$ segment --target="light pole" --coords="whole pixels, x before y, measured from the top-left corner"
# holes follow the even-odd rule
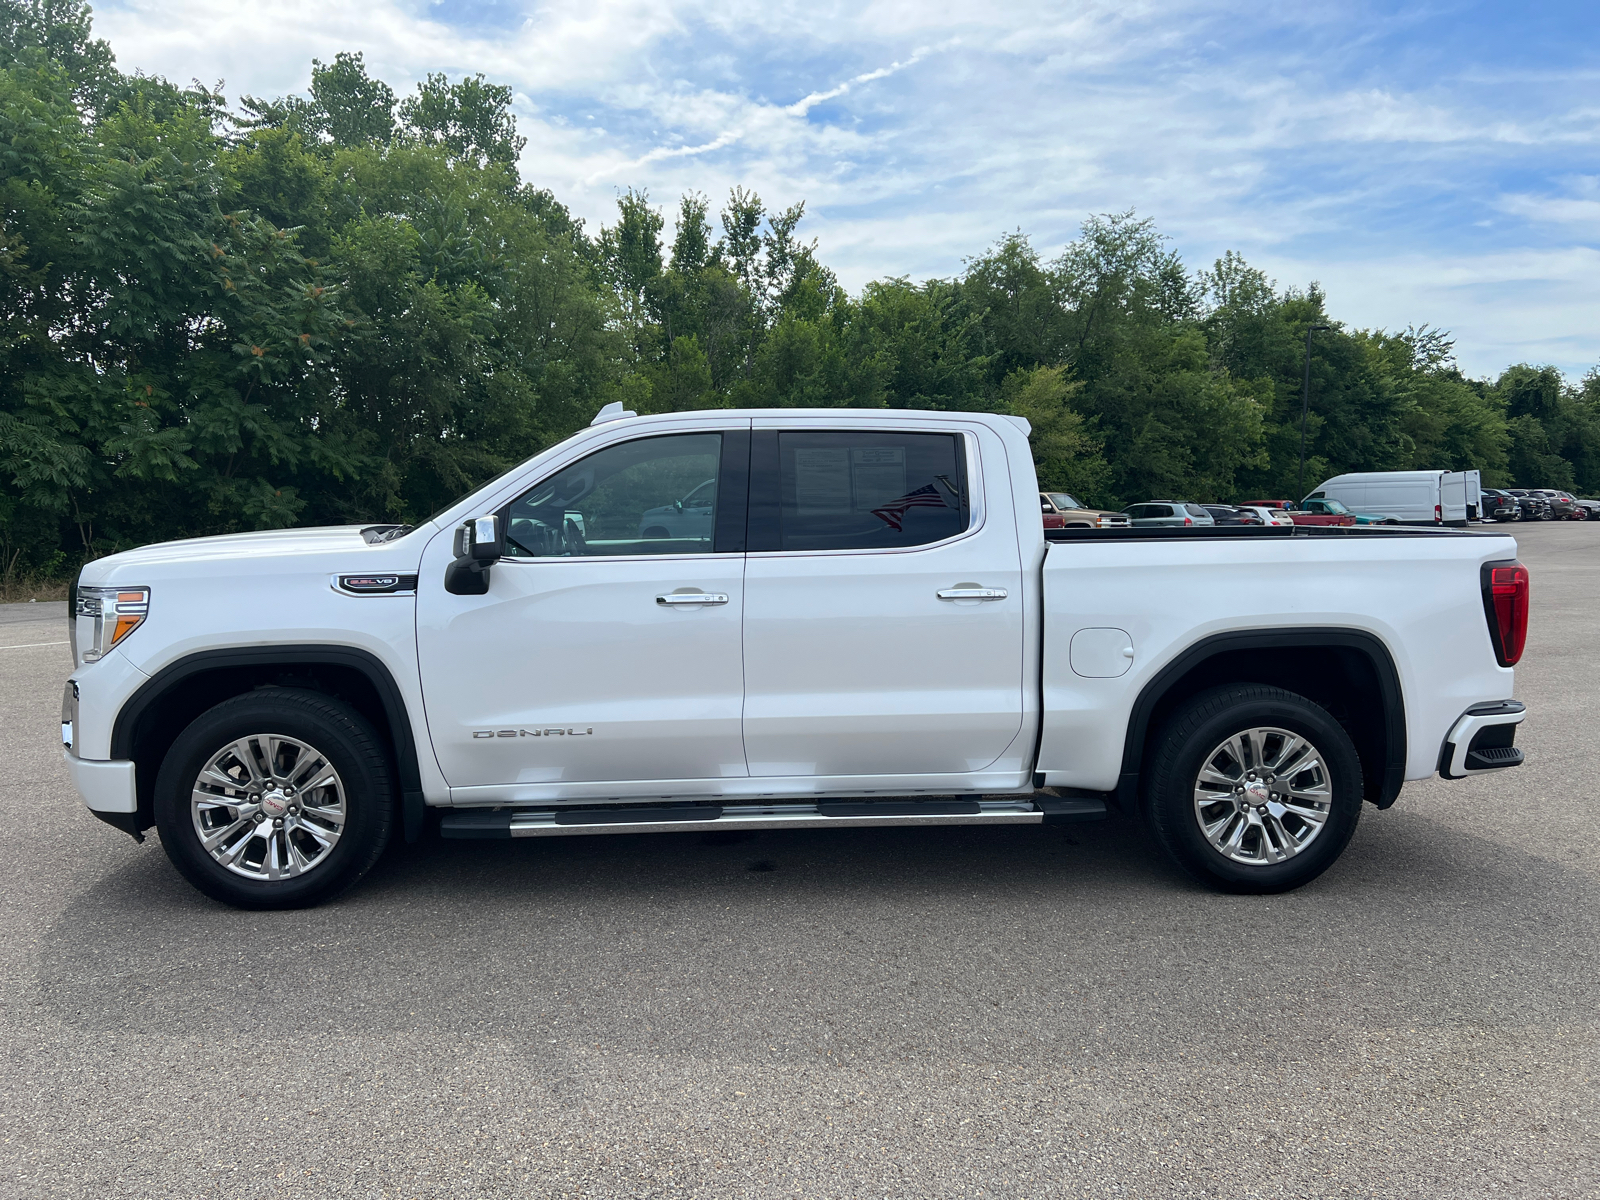
[[[1312,333],[1316,331],[1326,331],[1331,327],[1324,324],[1313,324],[1307,327],[1304,367],[1304,377],[1301,434],[1300,439],[1299,480],[1296,505],[1303,503],[1304,494],[1305,441],[1307,417],[1309,407],[1310,355]]]

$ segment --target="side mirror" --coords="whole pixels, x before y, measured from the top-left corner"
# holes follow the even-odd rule
[[[504,554],[504,537],[497,517],[492,515],[469,520],[457,529],[454,543],[455,559],[446,570],[445,587],[447,592],[458,595],[482,595],[488,593],[490,569]]]

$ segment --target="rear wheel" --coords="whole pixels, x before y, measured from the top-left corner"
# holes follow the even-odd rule
[[[1292,890],[1316,878],[1339,857],[1357,827],[1363,797],[1360,760],[1348,734],[1325,710],[1293,692],[1262,685],[1234,685],[1201,693],[1175,714],[1164,727],[1151,760],[1147,810],[1157,838],[1183,869],[1208,885],[1232,892],[1265,893]]]
[[[345,891],[377,861],[391,833],[394,805],[388,758],[376,733],[361,716],[337,700],[314,692],[272,688],[234,697],[201,715],[177,737],[163,762],[156,783],[155,816],[164,849],[174,865],[197,889],[224,903],[248,909],[281,909],[314,905]]]

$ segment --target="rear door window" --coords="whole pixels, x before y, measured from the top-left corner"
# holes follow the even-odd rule
[[[960,434],[860,430],[844,432],[812,431],[758,431],[752,448],[750,550],[842,550],[907,548],[941,541],[965,531],[969,522],[964,446]]]

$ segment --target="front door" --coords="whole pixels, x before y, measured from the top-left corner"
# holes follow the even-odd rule
[[[1015,514],[998,438],[990,447],[999,502],[986,503],[977,432],[909,431],[892,428],[844,430],[758,429],[753,436],[748,563],[745,578],[745,747],[752,775],[821,777],[973,775],[996,763],[1018,737],[1023,715],[1024,594]]]
[[[457,596],[444,592],[441,571],[430,571],[419,581],[419,656],[429,729],[440,767],[456,799],[509,800],[593,796],[596,783],[718,779],[748,775],[741,738],[744,489],[748,472],[748,431],[731,430],[633,438],[596,451],[544,479],[501,511],[507,556],[492,568],[487,596]]]

